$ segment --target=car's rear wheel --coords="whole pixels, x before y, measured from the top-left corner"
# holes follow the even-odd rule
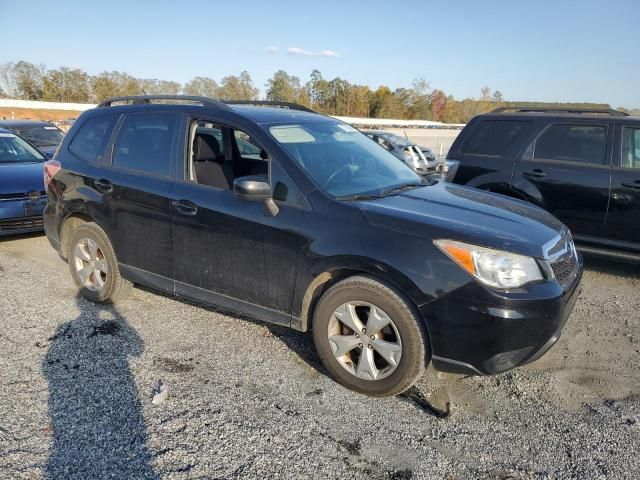
[[[116,301],[124,297],[129,291],[132,284],[120,276],[117,259],[112,246],[104,230],[93,222],[80,224],[73,230],[69,244],[68,263],[72,277],[82,295],[91,301],[98,302]]]
[[[423,373],[428,360],[428,344],[426,335],[413,309],[398,293],[375,279],[359,276],[353,276],[341,281],[329,289],[321,298],[315,310],[313,324],[314,342],[321,361],[337,381],[348,388],[371,396],[386,396],[399,394],[411,387]]]

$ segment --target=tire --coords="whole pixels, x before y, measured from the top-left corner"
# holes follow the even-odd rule
[[[377,397],[398,395],[411,387],[423,374],[429,359],[429,345],[427,336],[413,308],[393,289],[372,278],[361,276],[353,276],[339,282],[327,290],[318,302],[313,319],[313,334],[315,347],[323,364],[337,382],[350,389],[371,396]],[[365,330],[358,333],[354,326]],[[389,321],[381,330],[377,329]],[[361,364],[363,357],[367,362]],[[354,315],[360,323],[353,319]]]
[[[110,241],[104,230],[95,223],[89,222],[80,224],[71,233],[67,255],[69,268],[73,279],[81,294],[86,298],[96,303],[115,302],[125,297],[131,291],[132,283],[122,278],[119,271],[117,258]]]

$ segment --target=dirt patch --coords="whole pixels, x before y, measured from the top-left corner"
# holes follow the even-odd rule
[[[194,368],[193,364],[191,363],[192,359],[186,361],[182,361],[175,359],[167,357],[154,357],[153,364],[161,369],[166,372],[171,373],[184,373],[192,371]]]

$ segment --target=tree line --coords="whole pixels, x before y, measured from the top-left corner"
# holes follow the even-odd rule
[[[279,69],[265,84],[265,96],[266,100],[293,102],[298,103],[325,114],[360,117],[431,120],[449,123],[467,123],[473,116],[490,111],[501,106],[512,106],[517,103],[504,100],[501,92],[485,86],[481,89],[479,98],[468,98],[457,100],[440,89],[434,88],[423,78],[415,79],[410,87],[392,89],[383,85],[374,90],[366,85],[353,84],[339,77],[329,80],[324,78],[319,70],[313,70],[307,82],[302,82],[299,78]],[[212,78],[199,76],[184,84],[174,81],[137,78],[120,71],[103,72],[97,75],[90,75],[82,70],[65,67],[47,69],[45,65],[19,61],[0,64],[0,96],[31,100],[82,103],[96,103],[113,96],[165,94],[180,94],[204,96],[224,100],[257,100],[260,92],[255,86],[249,73],[245,70],[238,75],[228,75],[218,81]],[[598,108],[610,108],[608,104],[588,103],[565,103],[517,102],[529,107]]]

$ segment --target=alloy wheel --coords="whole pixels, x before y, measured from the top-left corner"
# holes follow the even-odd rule
[[[83,286],[89,290],[98,292],[103,289],[106,283],[108,270],[107,262],[102,251],[96,242],[89,238],[82,238],[77,243],[73,251],[75,268],[78,275]]]
[[[370,303],[364,302],[347,302],[338,307],[331,316],[328,328],[328,339],[333,354],[340,365],[354,376],[366,380],[381,380],[394,372],[399,364],[402,353],[402,345],[400,336],[394,323],[388,314],[378,307]]]

